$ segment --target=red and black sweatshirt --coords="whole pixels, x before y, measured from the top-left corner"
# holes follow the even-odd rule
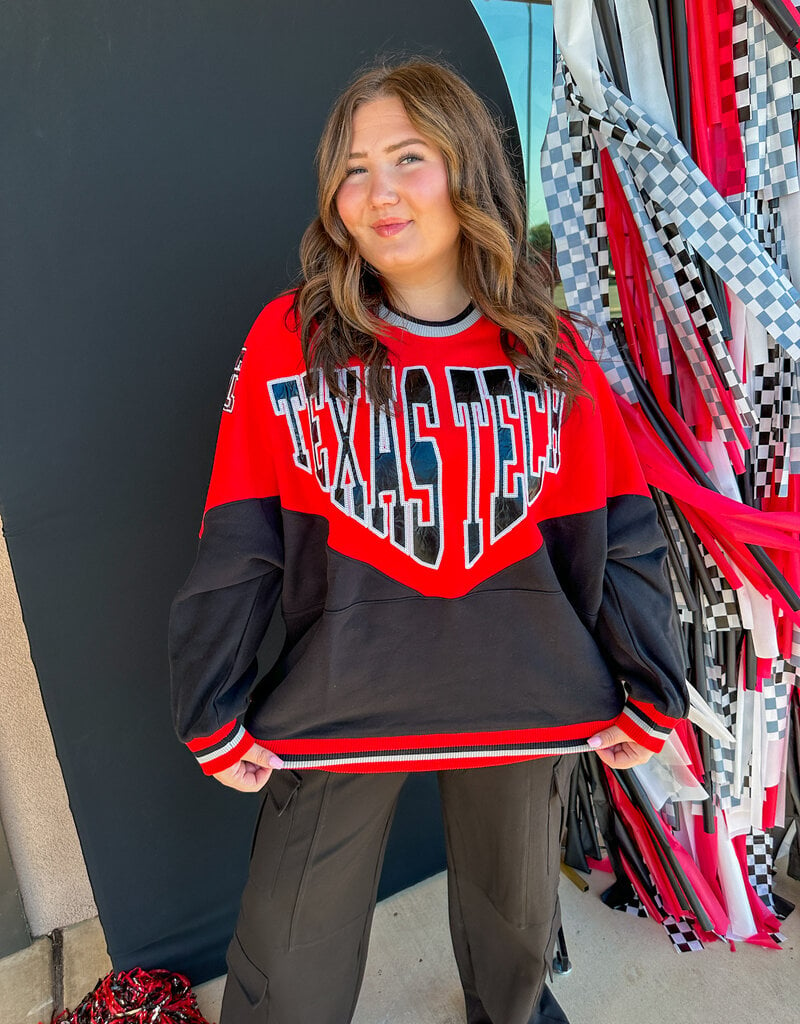
[[[432,324],[381,311],[396,403],[391,414],[369,403],[363,366],[354,363],[341,378],[348,399],[333,397],[321,375],[306,372],[288,295],[269,303],[255,323],[234,371],[222,419],[196,564],[173,605],[170,630],[175,729],[209,775],[232,765],[256,742],[278,754],[290,768],[353,771],[399,771],[481,766],[587,749],[586,738],[616,722],[633,738],[656,752],[688,705],[676,621],[665,565],[665,544],[646,485],[608,384],[589,354],[580,351],[581,378],[589,396],[577,399],[567,416],[562,393],[537,385],[508,362],[497,326],[471,308],[451,322]],[[278,604],[285,624],[285,642],[276,663],[258,668],[255,656]]]

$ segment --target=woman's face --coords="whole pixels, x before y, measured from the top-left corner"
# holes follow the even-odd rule
[[[441,150],[412,125],[400,100],[394,96],[369,101],[356,109],[352,126],[352,148],[345,178],[337,191],[336,207],[346,229],[355,241],[361,256],[375,268],[391,289],[402,294],[404,287],[456,287],[459,279],[459,246],[460,224],[450,201],[446,167]]]

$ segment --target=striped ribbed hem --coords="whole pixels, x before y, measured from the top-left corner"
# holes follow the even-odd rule
[[[284,767],[297,770],[320,769],[331,771],[365,772],[428,771],[446,769],[482,767],[515,762],[540,757],[583,752],[591,749],[585,741],[568,744],[506,747],[479,750],[467,748],[460,750],[449,749],[418,751],[379,751],[345,755],[319,755],[310,757],[288,754],[282,751],[279,744],[262,744],[280,756],[284,763]]]
[[[195,738],[187,743],[188,748],[193,752],[203,772],[207,775],[213,775],[232,766],[253,746],[254,739],[238,721],[234,721],[222,727],[209,737]]]
[[[586,741],[588,737],[614,724],[616,719],[554,729],[514,730],[483,733],[470,733],[393,737],[282,740],[255,739],[257,743],[281,757],[286,768],[299,770],[320,769],[331,771],[366,772],[427,771],[491,766],[540,757],[586,752],[591,749]]]
[[[657,710],[654,705],[644,702],[633,700],[629,698],[619,717],[617,723],[625,732],[632,739],[648,749],[656,753],[661,751],[668,735],[676,726],[679,720],[665,715]]]

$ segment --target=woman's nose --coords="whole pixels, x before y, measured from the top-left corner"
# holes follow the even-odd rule
[[[375,169],[371,175],[370,180],[370,189],[369,198],[372,205],[377,207],[397,203],[398,197],[394,177],[389,170]]]

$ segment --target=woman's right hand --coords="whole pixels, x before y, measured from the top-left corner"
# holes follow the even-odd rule
[[[216,780],[226,786],[244,792],[256,792],[262,789],[267,782],[274,769],[279,769],[283,767],[283,762],[277,755],[255,743],[238,762],[226,769],[213,775]]]

